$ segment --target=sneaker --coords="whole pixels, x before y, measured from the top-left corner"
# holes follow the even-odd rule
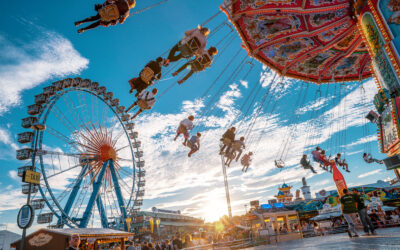
[[[80,34],[85,31],[83,29],[79,29],[79,30],[77,31],[79,35]]]
[[[178,72],[174,72],[173,71],[172,76],[174,76],[178,75]]]
[[[360,237],[358,236],[360,235],[356,234],[352,237]]]
[[[74,23],[76,27],[77,26],[78,26],[82,24],[81,22],[76,22]]]
[[[178,83],[178,84],[182,84],[184,81],[183,80],[179,80]]]

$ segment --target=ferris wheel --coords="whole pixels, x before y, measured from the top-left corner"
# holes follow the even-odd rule
[[[130,123],[130,115],[125,112],[125,106],[119,106],[119,99],[113,98],[113,92],[107,92],[107,88],[87,79],[75,78],[70,78],[55,82],[44,88],[42,93],[35,96],[35,104],[28,106],[29,117],[22,119],[22,127],[26,129],[41,127],[41,129],[32,130],[18,134],[18,142],[31,146],[17,150],[17,159],[27,163],[17,170],[20,177],[25,170],[33,170],[41,173],[40,185],[29,188],[29,184],[22,184],[22,193],[33,195],[31,205],[37,212],[37,223],[44,224],[54,228],[61,228],[65,226],[82,228],[91,227],[98,227],[128,230],[131,218],[138,212],[143,202],[145,179],[143,152],[140,148],[142,143],[138,140],[138,132],[134,131],[134,123]]]

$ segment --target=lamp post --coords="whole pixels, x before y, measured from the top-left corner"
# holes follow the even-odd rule
[[[46,129],[46,127],[44,124],[36,123],[31,126],[31,129],[35,131],[34,148],[32,156],[32,171],[34,171],[36,170],[35,163],[36,159],[37,147],[39,135],[39,131],[42,131]],[[26,228],[23,228],[23,231],[21,240],[20,249],[23,250],[24,248],[24,243],[26,236]],[[31,183],[29,183],[29,188],[28,192],[27,201],[26,205],[30,205],[31,194],[32,190],[32,185],[35,185]]]

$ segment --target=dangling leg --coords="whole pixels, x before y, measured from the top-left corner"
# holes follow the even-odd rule
[[[187,141],[189,138],[189,134],[186,129],[186,132],[184,134],[184,140],[183,145],[186,146]]]
[[[168,54],[168,59],[170,62],[174,62],[179,60],[183,58],[182,54],[180,53],[176,55],[175,55],[179,50],[179,43],[177,43],[170,51],[169,56]]]
[[[95,15],[97,16],[93,16],[80,21],[75,22],[75,26],[78,26],[84,23],[88,22],[92,22],[100,19],[101,18],[99,14]]]
[[[179,73],[185,69],[186,69],[189,64],[190,63],[185,63],[185,64],[181,66],[178,70],[173,73],[172,72],[172,76],[175,76],[179,74]]]
[[[194,71],[192,69],[185,77],[178,81],[178,84],[182,84],[184,82],[190,77],[193,75]]]
[[[317,173],[314,169],[312,165],[310,163],[309,167],[310,169],[313,173]]]
[[[176,140],[179,136],[181,134],[179,130],[179,127],[178,130],[176,132],[176,138],[175,136],[174,141],[176,141]]]
[[[137,112],[131,119],[132,120],[136,118],[139,114],[143,112],[143,110],[141,109],[138,111]]]
[[[236,163],[238,161],[242,153],[242,149],[238,149],[238,154],[235,160],[236,160]]]
[[[133,107],[137,105],[137,101],[133,103],[126,111],[127,112],[129,112]]]
[[[78,33],[81,33],[87,30],[97,28],[99,25],[100,27],[101,21],[96,21],[98,22],[93,23],[90,25],[86,27],[82,28],[78,30]]]
[[[227,145],[225,144],[221,147],[220,152],[219,154],[222,155],[224,150],[225,149]]]

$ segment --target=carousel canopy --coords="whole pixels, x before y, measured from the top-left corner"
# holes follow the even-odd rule
[[[352,8],[349,0],[236,0],[234,1],[225,1],[226,6],[225,11],[243,41],[243,45],[250,55],[266,65],[274,69],[280,74],[286,76],[318,83],[330,82],[334,80],[338,82],[359,80],[371,77],[370,57],[357,26],[357,21],[353,19]]]

